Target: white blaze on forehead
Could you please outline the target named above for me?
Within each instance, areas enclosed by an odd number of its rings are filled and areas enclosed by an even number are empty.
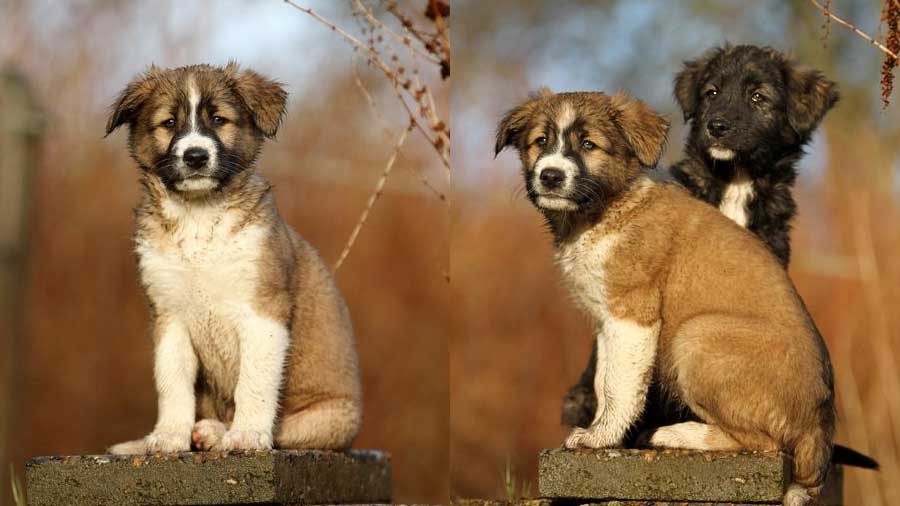
[[[554,152],[543,157],[537,162],[533,175],[535,188],[542,188],[540,181],[540,174],[546,168],[553,168],[562,170],[565,175],[565,179],[561,187],[553,190],[557,193],[564,195],[571,191],[574,179],[578,174],[578,166],[570,159],[563,154],[565,143],[565,137],[562,133],[573,124],[576,118],[575,109],[568,103],[564,103],[555,121],[557,130],[557,137],[556,148]],[[552,205],[547,207],[556,208]],[[556,205],[563,205],[561,202]]]
[[[178,160],[177,164],[179,168],[185,168],[182,157],[186,150],[195,147],[205,149],[209,154],[208,167],[215,167],[217,160],[217,147],[215,141],[210,137],[199,132],[199,108],[202,96],[193,77],[189,77],[187,83],[187,91],[189,106],[188,124],[190,132],[177,141],[174,147],[174,153]]]
[[[735,156],[735,152],[730,149],[725,148],[711,147],[709,149],[709,153],[712,158],[716,160],[728,161],[733,159]]]

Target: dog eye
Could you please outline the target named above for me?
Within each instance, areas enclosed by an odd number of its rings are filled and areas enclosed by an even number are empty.
[[[170,129],[174,128],[176,122],[174,118],[170,118],[165,121],[160,125],[166,129]]]
[[[588,151],[590,151],[596,148],[596,144],[589,140],[583,140],[581,144],[582,148]]]
[[[707,97],[713,97],[717,96],[718,92],[718,90],[714,88],[710,88],[703,94]]]
[[[217,115],[212,117],[212,120],[215,125],[222,125],[226,123],[227,121],[228,120],[223,117]]]
[[[545,136],[540,136],[534,141],[537,146],[545,146],[547,142],[547,137]]]
[[[765,97],[761,94],[759,92],[755,92],[751,97],[751,101],[755,103],[759,103],[764,101]]]

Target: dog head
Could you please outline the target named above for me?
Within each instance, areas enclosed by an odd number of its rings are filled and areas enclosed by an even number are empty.
[[[159,177],[169,190],[189,196],[202,196],[223,187],[236,175],[252,167],[264,139],[274,137],[283,117],[287,95],[279,83],[270,80],[250,70],[242,70],[233,62],[224,67],[198,65],[162,70],[154,66],[129,84],[114,103],[106,128],[107,135],[126,123],[129,128],[129,148],[132,156],[142,169]]]
[[[623,94],[609,95],[597,92],[553,93],[543,90],[529,100],[509,112],[499,124],[496,138],[495,153],[513,145],[519,152],[528,197],[536,207],[546,212],[572,212],[585,211],[607,202],[626,189],[639,177],[645,167],[653,167],[663,152],[669,123],[641,102]]]
[[[771,48],[746,45],[726,46],[711,50],[698,59],[686,62],[675,78],[675,96],[687,120],[692,120],[690,143],[695,150],[712,159],[725,161],[757,158],[760,150],[775,154],[804,145],[825,114],[837,101],[839,97],[836,84],[828,80],[818,71],[801,69],[779,52]]]

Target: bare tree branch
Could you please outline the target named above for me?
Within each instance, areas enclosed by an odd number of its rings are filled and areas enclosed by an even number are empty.
[[[387,179],[391,172],[399,152],[409,133],[413,128],[412,122],[401,134],[388,161],[386,166],[377,182],[373,192],[369,198],[367,204],[360,217],[339,257],[333,267],[333,271],[337,272],[349,254],[361,230],[368,218],[369,214],[375,203],[381,195]]]
[[[836,15],[828,8],[819,3],[817,0],[809,0],[811,3],[825,14],[838,23],[849,29],[888,55],[896,59],[898,58],[898,55],[876,40],[862,31],[854,25]]]

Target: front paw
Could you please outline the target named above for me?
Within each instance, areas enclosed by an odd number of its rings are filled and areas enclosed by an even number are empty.
[[[150,454],[159,453],[169,453],[186,452],[190,450],[191,436],[190,430],[186,431],[178,431],[158,430],[145,437],[144,441],[146,445],[146,453]]]
[[[225,450],[269,450],[273,446],[271,433],[259,431],[233,429],[226,432],[222,438],[221,446]]]
[[[588,448],[590,449],[607,448],[616,446],[616,442],[611,438],[604,437],[602,433],[595,427],[584,428],[576,427],[565,440],[564,447],[568,449]]]

